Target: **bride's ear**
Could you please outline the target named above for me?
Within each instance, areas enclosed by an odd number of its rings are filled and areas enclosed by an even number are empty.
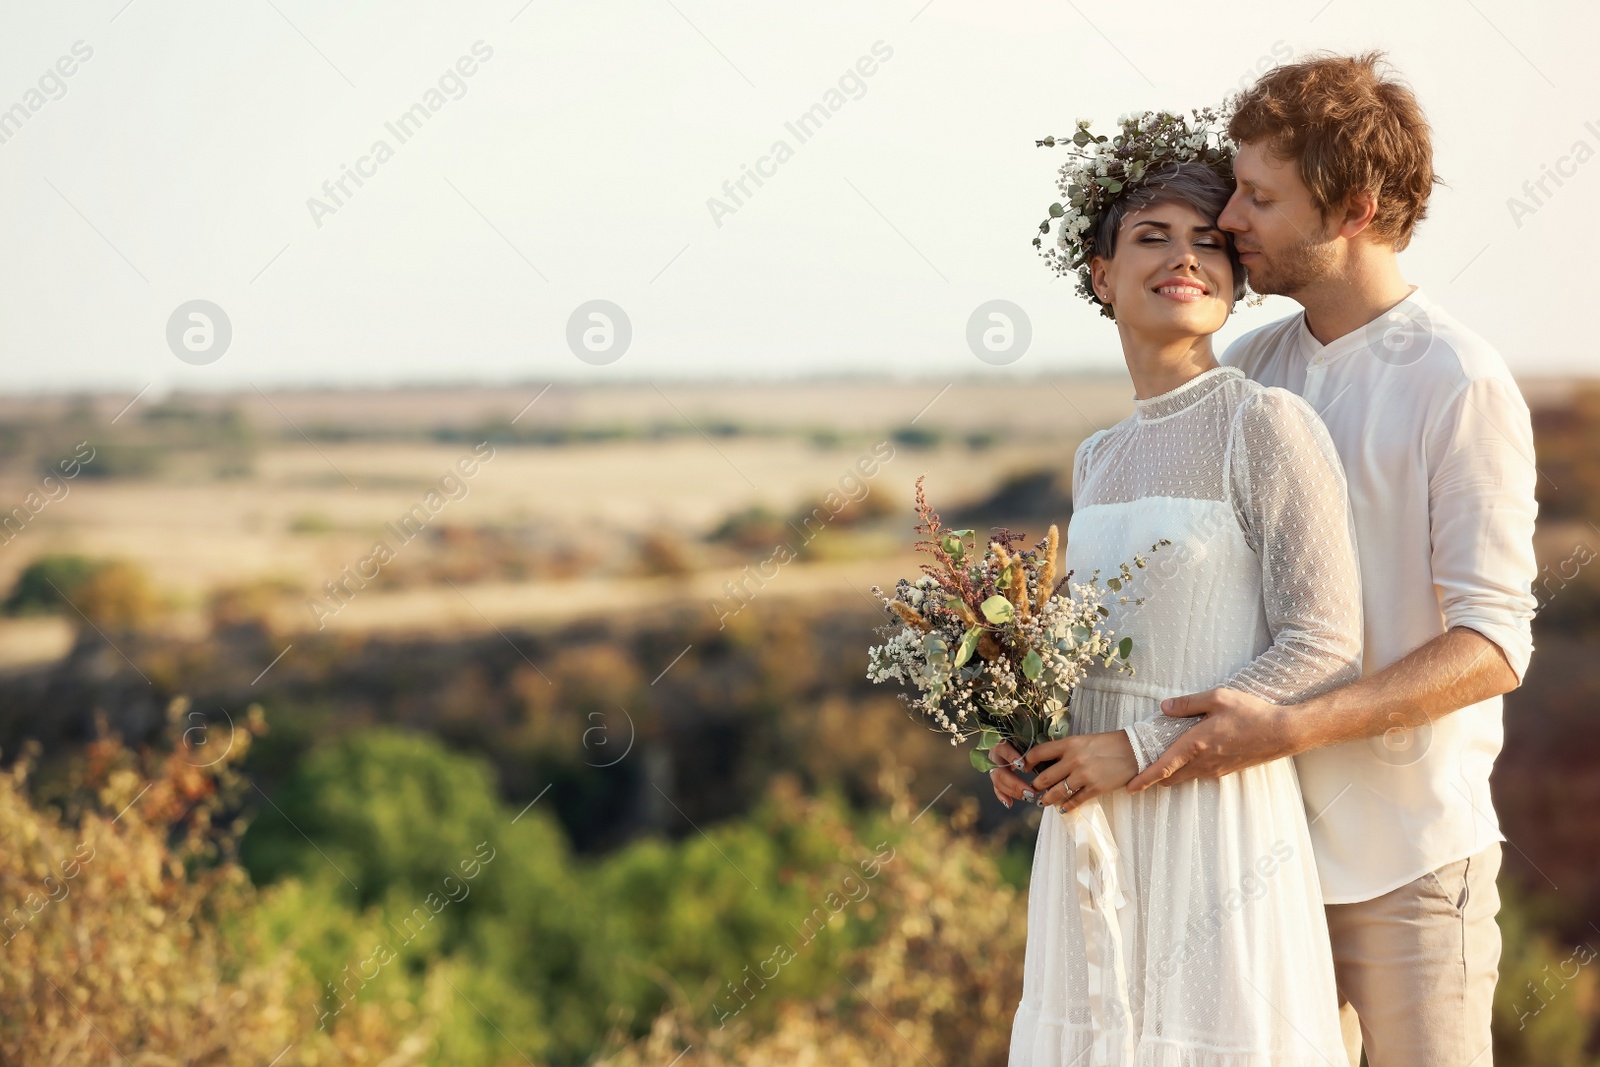
[[[1112,293],[1112,288],[1108,279],[1108,261],[1102,257],[1097,255],[1091,258],[1090,266],[1091,270],[1091,285],[1097,297],[1104,303],[1110,304]]]

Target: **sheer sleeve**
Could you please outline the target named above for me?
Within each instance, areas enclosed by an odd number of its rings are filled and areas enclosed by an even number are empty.
[[[1265,613],[1273,644],[1221,684],[1276,704],[1296,703],[1359,678],[1361,672],[1362,630],[1360,577],[1344,473],[1332,441],[1317,415],[1304,400],[1283,389],[1266,389],[1245,401],[1235,414],[1225,460],[1229,494],[1244,536],[1259,560]],[[1158,716],[1127,728],[1141,771],[1199,719]]]
[[[1075,508],[1086,501],[1080,498],[1085,491],[1090,455],[1097,442],[1106,436],[1106,430],[1097,430],[1081,441],[1075,453],[1071,487],[1072,501]]]

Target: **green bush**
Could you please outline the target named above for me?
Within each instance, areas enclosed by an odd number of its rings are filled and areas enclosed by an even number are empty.
[[[842,803],[827,801],[833,832],[789,809],[824,802],[771,797],[746,819],[707,828],[676,843],[645,837],[594,861],[574,857],[548,800],[519,814],[497,802],[487,764],[449,751],[425,735],[384,728],[357,732],[311,753],[261,808],[239,851],[257,884],[276,883],[263,896],[260,934],[266,943],[290,946],[313,973],[336,984],[324,1007],[334,1011],[339,983],[355,981],[360,1001],[415,1001],[423,997],[432,970],[440,965],[520,1050],[555,1063],[583,1063],[615,1028],[636,1036],[670,1003],[689,1003],[708,1020],[714,998],[734,1003],[726,986],[743,980],[802,928],[811,934],[807,949],[782,970],[784,997],[809,997],[835,978],[840,954],[870,937],[866,913],[830,923],[821,903],[870,849],[839,836]],[[455,1015],[462,1033],[440,1032],[441,1048],[460,1046],[463,1062],[477,1062],[465,1051],[483,1039],[482,1017],[470,1010]],[[760,997],[743,1018],[767,1021],[780,1000]],[[381,943],[396,957],[379,969],[369,963]],[[460,864],[493,853],[468,879]],[[447,875],[459,897],[443,903]],[[351,978],[364,969],[381,971],[368,982]],[[426,916],[429,893],[438,917]]]
[[[1600,983],[1596,977],[1596,952],[1600,947],[1600,937],[1574,947],[1561,944],[1536,922],[1532,907],[1515,886],[1501,882],[1502,908],[1497,920],[1502,934],[1502,953],[1494,1006],[1494,1060],[1508,1067],[1596,1067],[1600,1058],[1585,1051],[1600,1023]]]
[[[63,595],[75,601],[79,592],[99,565],[81,555],[55,554],[44,556],[28,564],[19,574],[9,595],[0,609],[10,616],[53,614],[70,609],[62,600]]]

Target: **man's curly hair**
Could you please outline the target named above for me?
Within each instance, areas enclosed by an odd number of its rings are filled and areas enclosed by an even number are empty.
[[[1411,89],[1379,69],[1385,58],[1382,52],[1369,52],[1355,57],[1320,53],[1273,69],[1232,100],[1227,134],[1237,143],[1260,142],[1279,159],[1297,160],[1300,174],[1325,219],[1353,193],[1373,193],[1378,204],[1369,232],[1402,250],[1408,245],[1416,225],[1425,217],[1432,186],[1441,181],[1433,171],[1430,127]]]

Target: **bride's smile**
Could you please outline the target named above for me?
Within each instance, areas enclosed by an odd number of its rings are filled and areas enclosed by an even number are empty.
[[[1213,334],[1226,321],[1232,305],[1235,276],[1226,234],[1188,203],[1174,200],[1155,203],[1124,217],[1112,257],[1097,259],[1097,287],[1114,309],[1117,322],[1132,335],[1155,342]]]

